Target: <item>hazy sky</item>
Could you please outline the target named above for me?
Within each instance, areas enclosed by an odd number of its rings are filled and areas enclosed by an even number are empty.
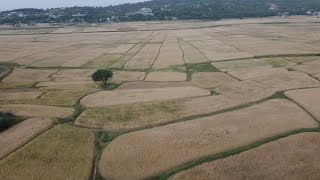
[[[60,7],[81,6],[103,6],[114,5],[124,3],[129,3],[145,1],[147,0],[0,0],[0,10],[8,10],[20,8],[49,8]]]

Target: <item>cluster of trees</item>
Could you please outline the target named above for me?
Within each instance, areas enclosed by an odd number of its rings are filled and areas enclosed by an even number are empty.
[[[320,0],[235,0],[153,0],[151,1],[129,4],[124,4],[115,6],[101,7],[74,7],[59,9],[55,9],[39,10],[35,9],[15,10],[29,15],[26,17],[20,18],[22,17],[3,18],[3,15],[9,12],[4,12],[0,13],[0,23],[8,23],[13,21],[32,22],[67,22],[74,19],[74,14],[85,14],[85,16],[81,18],[81,21],[90,22],[98,22],[114,16],[118,17],[120,21],[155,20],[167,20],[173,17],[180,19],[211,19],[232,18],[255,17],[261,17],[278,15],[280,13],[287,12],[292,15],[304,15],[308,11],[320,11]],[[141,14],[133,14],[137,11],[143,8],[152,8],[154,16],[145,16]],[[271,5],[276,5],[276,8],[270,9]]]

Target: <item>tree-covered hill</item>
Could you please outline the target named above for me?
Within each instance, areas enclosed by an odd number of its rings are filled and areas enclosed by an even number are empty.
[[[233,18],[256,17],[274,16],[283,14],[296,15],[317,14],[320,10],[320,0],[154,0],[150,1],[131,4],[124,4],[115,6],[101,7],[80,7],[58,8],[42,10],[36,9],[20,9],[2,12],[0,14],[0,23],[25,23],[48,22],[54,23],[69,22],[77,22],[81,21],[90,22],[102,22],[110,20],[117,21],[157,20],[169,20],[173,18],[182,19],[210,19]],[[152,12],[153,13],[145,14],[138,11],[143,8],[151,8]]]

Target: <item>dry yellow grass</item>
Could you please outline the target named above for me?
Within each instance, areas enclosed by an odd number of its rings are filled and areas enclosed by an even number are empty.
[[[86,64],[85,63],[84,67],[89,68],[103,68],[108,67],[118,60],[123,55],[119,54],[105,54],[101,56],[94,59],[90,61]]]
[[[0,161],[0,174],[2,179],[55,179],[70,179],[85,180],[89,179],[91,171],[94,152],[94,135],[91,130],[75,128],[75,127],[64,125],[60,125],[43,134],[30,143],[25,146],[4,159]]]
[[[173,176],[168,179],[175,180],[181,179],[183,180],[206,179],[236,179],[240,180],[257,179],[267,180],[272,179],[288,179],[292,180],[309,179],[319,179],[320,175],[320,162],[319,164],[320,155],[319,151],[320,147],[320,133],[306,133],[295,135],[266,144],[256,148],[228,158],[206,163],[188,170],[184,171]]]
[[[32,119],[28,119],[16,125],[1,133],[0,134],[0,159],[1,159],[8,155],[19,148],[27,143],[37,136],[49,129],[53,126],[53,121],[49,119],[33,118]]]
[[[74,111],[74,109],[72,108],[58,107],[52,106],[34,105],[20,104],[8,104],[4,105],[0,105],[0,110],[3,111],[8,111],[12,112],[16,115],[18,116],[31,117],[67,117],[72,115]]]
[[[164,123],[197,115],[212,113],[237,106],[242,104],[242,102],[236,99],[231,99],[221,95],[217,96],[203,97],[198,98],[186,99],[175,101],[171,101],[151,103],[144,103],[128,105],[122,105],[100,108],[88,109],[79,116],[75,123],[75,124],[86,127],[99,128],[110,131],[127,130],[149,126]]]
[[[125,68],[128,69],[145,69],[150,68],[153,63],[157,57],[161,45],[159,44],[146,44],[132,59],[125,64]]]
[[[2,82],[7,83],[26,83],[35,82],[48,81],[49,79],[48,77],[57,71],[55,70],[44,70],[28,69],[16,68],[11,74],[4,79],[3,78]]]
[[[96,107],[103,107],[115,105],[127,104],[131,104],[135,103],[144,102],[161,101],[179,99],[193,97],[206,96],[210,96],[211,92],[207,90],[195,87],[190,86],[188,87],[171,87],[165,88],[143,89],[121,90],[108,91],[98,92],[87,96],[82,99],[81,102],[82,105],[89,108]]]
[[[237,80],[227,74],[220,72],[201,72],[197,73],[194,73],[192,76],[192,83],[197,86],[203,88],[212,88],[217,87],[221,85],[233,82],[236,82]]]
[[[187,77],[187,75],[186,73],[176,72],[152,72],[150,73],[149,73],[145,81],[152,81],[157,82],[162,81],[166,82],[179,81],[186,81]]]
[[[91,89],[95,87],[95,85],[93,81],[61,81],[53,82],[55,81],[51,81],[49,82],[42,82],[37,84],[36,87],[43,89],[70,89],[70,90],[74,89],[78,89],[78,85],[80,88],[81,89]]]
[[[128,82],[123,84],[119,87],[116,89],[143,89],[158,88],[175,87],[181,87],[192,86],[192,83],[188,82]]]
[[[184,54],[184,59],[187,64],[202,63],[204,63],[209,62],[205,56],[199,51],[189,44],[184,41],[180,40],[182,41],[179,41],[180,46]]]
[[[320,95],[320,88],[314,88],[312,89],[306,89],[296,90],[285,92],[286,97],[287,96],[296,102],[303,107],[309,112],[312,114],[320,121],[320,103],[319,99]]]
[[[286,72],[287,70],[279,68],[263,67],[256,67],[254,68],[248,68],[238,69],[233,71],[229,71],[228,74],[233,75],[231,76],[238,78],[236,79],[245,80],[261,77],[268,76],[272,75]]]
[[[285,58],[293,62],[298,63],[302,63],[310,61],[319,60],[320,60],[320,57],[318,56],[303,56],[299,57],[287,57]]]
[[[145,72],[129,71],[115,71],[113,75],[112,81],[115,82],[121,82],[125,81],[123,82],[132,81],[140,81],[144,80],[144,79],[146,75],[146,73]]]
[[[160,173],[183,164],[187,162],[211,155],[230,149],[249,144],[262,139],[285,132],[302,128],[311,128],[318,127],[318,123],[314,121],[311,117],[294,103],[284,99],[272,100],[267,102],[244,109],[239,110],[218,115],[201,118],[142,131],[126,134],[113,141],[103,152],[99,165],[100,172],[105,179],[143,179]]]
[[[43,53],[39,53],[25,57],[23,57],[13,61],[12,62],[18,63],[20,65],[29,65],[34,63],[38,61],[45,60],[43,59],[49,58],[55,55],[53,54],[55,53],[49,52],[45,52]]]

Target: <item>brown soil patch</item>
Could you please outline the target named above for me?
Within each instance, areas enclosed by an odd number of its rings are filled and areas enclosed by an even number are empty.
[[[287,70],[279,68],[263,67],[257,67],[255,68],[248,68],[238,69],[234,71],[229,71],[228,74],[233,75],[231,76],[238,78],[236,79],[245,80],[252,79],[254,78],[268,76],[281,73],[287,72]]]
[[[173,81],[186,81],[187,77],[186,73],[174,72],[152,72],[150,73],[149,73],[145,81],[155,81],[153,82],[162,81],[168,81],[166,82]]]
[[[168,100],[178,99],[191,97],[204,96],[211,95],[210,91],[209,91],[195,87],[170,87],[166,88],[142,89],[124,90],[120,90],[99,92],[89,95],[85,97],[81,100],[81,104],[87,107],[103,107],[115,105],[125,104],[129,104],[141,102],[163,101]]]
[[[125,68],[128,69],[145,69],[150,68],[153,63],[157,57],[158,55],[159,50],[161,46],[160,44],[147,44],[129,61],[126,65],[125,63]]]
[[[175,101],[171,101],[151,103],[143,103],[128,105],[123,105],[100,108],[89,109],[82,113],[75,123],[81,126],[95,128],[101,128],[105,130],[112,131],[126,130],[164,123],[197,115],[211,113],[234,107],[243,103],[235,99],[231,99],[221,95],[217,96],[214,96],[186,99]]]
[[[116,89],[143,89],[158,88],[175,87],[181,87],[192,86],[193,84],[189,82],[128,82],[123,84],[119,87]]]
[[[285,92],[286,97],[287,96],[296,102],[303,107],[309,112],[315,116],[319,121],[320,119],[320,103],[319,99],[320,95],[320,88],[316,88],[312,89],[306,89],[296,90]]]
[[[0,105],[1,112],[2,111],[8,111],[12,112],[16,115],[18,116],[31,117],[67,117],[72,115],[75,109],[69,108],[58,107],[50,106],[32,105],[18,104],[8,104],[4,105]]]
[[[236,82],[237,80],[230,76],[224,73],[218,72],[200,72],[198,73],[194,73],[192,76],[192,83],[202,88],[212,88],[228,83],[232,82]]]
[[[53,126],[53,121],[49,119],[33,118],[24,121],[5,131],[1,133],[0,134],[0,159],[8,155],[22,146],[28,142],[42,133],[49,129]]]
[[[296,179],[294,180],[303,179],[318,179],[320,175],[320,155],[319,151],[320,147],[320,133],[305,133],[301,134],[295,135],[269,143],[234,156],[203,164],[194,168],[178,173],[169,179],[191,179],[189,180],[198,179],[237,179],[241,180],[250,179]]]
[[[305,112],[294,103],[287,100],[272,100],[267,102],[247,108],[214,116],[211,116],[151,129],[127,134],[121,136],[112,142],[103,152],[99,165],[100,172],[104,178],[113,179],[143,179],[160,173],[188,162],[224,151],[230,149],[249,144],[259,140],[267,138],[274,135],[302,128],[307,128],[318,127],[318,124]]]
[[[48,77],[57,71],[55,70],[45,70],[27,69],[17,68],[10,74],[4,80],[3,78],[2,82],[7,83],[15,83],[22,82],[20,83],[35,82],[48,81],[49,79]]]
[[[2,179],[70,179],[85,180],[89,179],[92,168],[93,157],[94,153],[94,135],[92,131],[87,129],[81,129],[65,125],[59,125],[38,137],[33,141],[4,159],[0,161],[0,174]]]
[[[146,73],[145,72],[125,71],[115,71],[113,76],[112,81],[116,82],[131,81],[140,81],[144,80],[144,79],[146,75]]]

